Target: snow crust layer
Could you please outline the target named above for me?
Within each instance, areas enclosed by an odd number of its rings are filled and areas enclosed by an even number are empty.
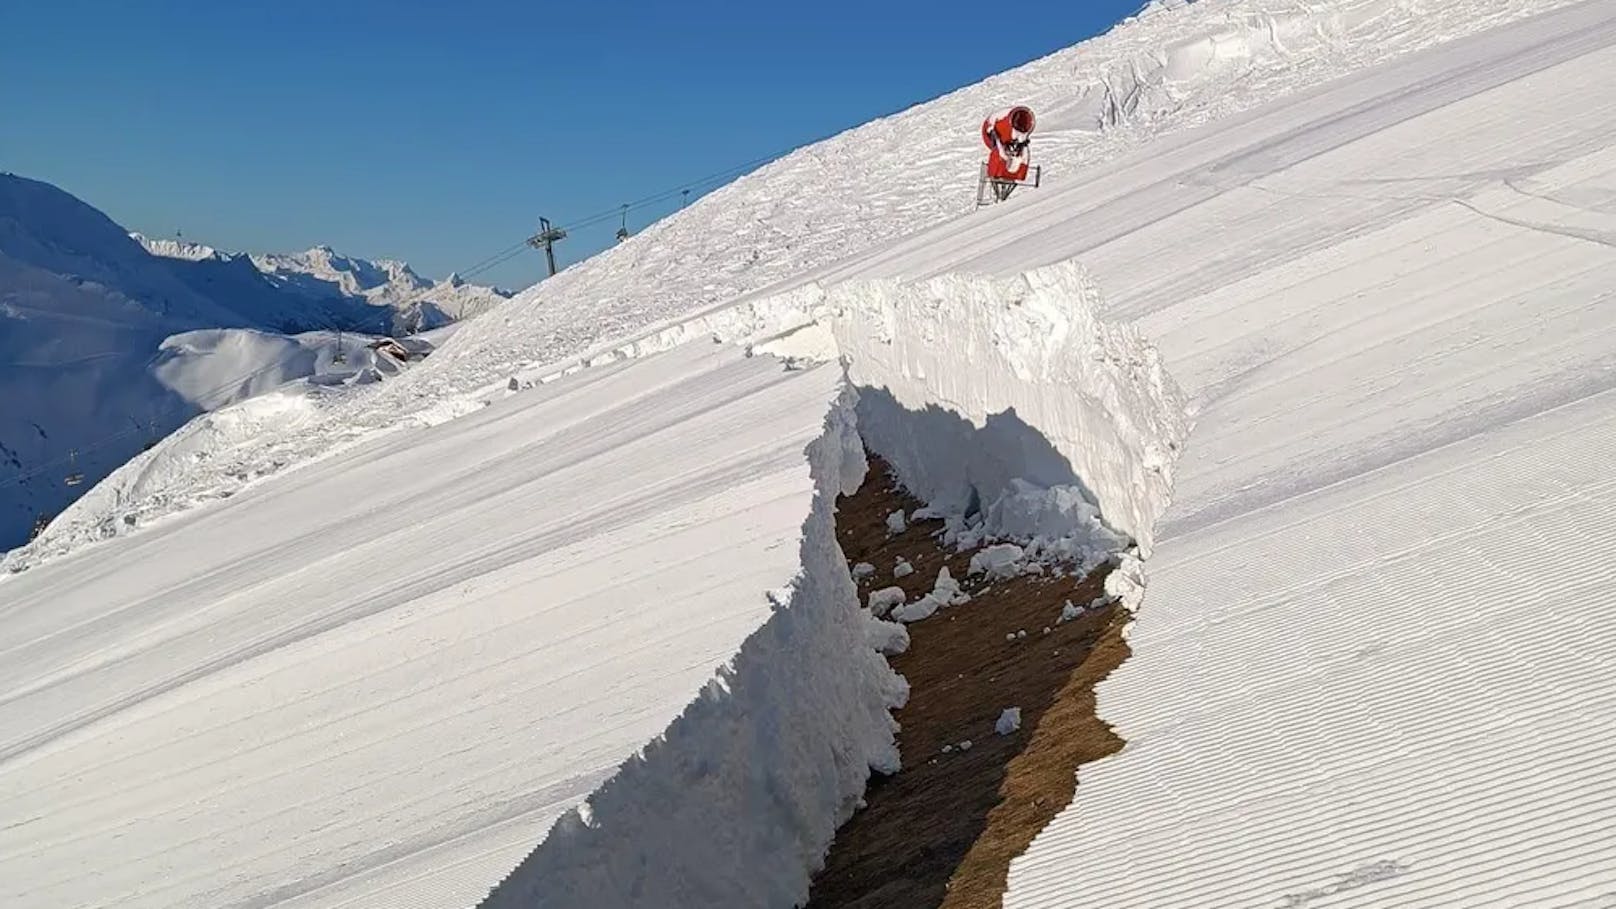
[[[803,527],[801,572],[789,588],[773,594],[773,614],[678,719],[579,806],[561,817],[542,844],[481,905],[487,909],[768,906],[799,905],[838,825],[855,811],[871,770],[894,773],[899,764],[890,709],[903,705],[908,689],[879,652],[907,646],[902,630],[888,630],[862,610],[835,532],[835,499],[858,488],[866,469],[849,390],[827,416],[825,434],[806,451],[815,487],[812,510]]]

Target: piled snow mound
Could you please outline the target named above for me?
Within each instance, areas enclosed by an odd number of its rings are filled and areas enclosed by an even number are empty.
[[[290,336],[239,329],[208,329],[174,335],[164,340],[152,370],[163,385],[204,411],[212,411],[303,378],[322,385],[365,383],[399,373],[403,365],[370,346],[379,339],[361,335],[313,332]]]
[[[903,632],[875,625],[860,608],[834,528],[835,497],[857,490],[866,468],[849,393],[829,413],[825,435],[807,450],[817,491],[801,544],[802,571],[788,593],[777,595],[772,617],[748,638],[735,658],[670,727],[577,808],[562,816],[539,847],[482,903],[488,909],[544,907],[625,907],[800,906],[836,829],[857,807],[871,770],[888,773],[899,769],[891,710],[907,700],[907,686],[877,650],[906,646]]]

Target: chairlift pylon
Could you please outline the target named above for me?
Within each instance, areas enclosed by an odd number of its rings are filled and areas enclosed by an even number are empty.
[[[81,485],[84,479],[83,474],[76,469],[76,450],[70,450],[68,455],[69,465],[69,472],[64,478],[64,484],[70,487],[75,487]]]
[[[621,206],[621,214],[620,227],[616,234],[616,238],[619,243],[629,238],[630,234],[626,226],[626,217],[630,206],[626,203]]]

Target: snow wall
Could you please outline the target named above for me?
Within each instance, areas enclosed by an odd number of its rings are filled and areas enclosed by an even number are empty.
[[[835,533],[835,498],[857,490],[867,471],[848,392],[827,417],[825,434],[806,450],[817,492],[801,541],[802,570],[790,588],[772,593],[773,615],[663,735],[626,763],[581,806],[560,817],[543,843],[482,903],[486,908],[792,906],[803,894],[835,830],[856,808],[871,769],[894,771],[898,760],[890,709],[904,703],[908,687],[869,643],[865,617]]]
[[[802,533],[802,570],[791,588],[771,594],[774,613],[666,732],[629,761],[582,805],[562,816],[539,847],[481,904],[489,909],[545,907],[704,907],[716,905],[791,907],[801,904],[839,825],[856,809],[871,770],[890,773],[899,767],[890,708],[901,706],[908,689],[876,649],[895,629],[865,613],[835,535],[835,498],[857,489],[867,472],[863,444],[887,458],[908,486],[941,513],[955,516],[1026,489],[1079,487],[1098,501],[1108,522],[1148,551],[1152,526],[1169,500],[1172,462],[1188,430],[1181,399],[1151,346],[1134,331],[1097,320],[1095,287],[1079,266],[1065,263],[1004,280],[949,275],[915,284],[881,282],[805,288],[692,320],[594,358],[595,363],[646,354],[706,338],[746,345],[785,362],[842,360],[849,386],[826,419],[826,433],[807,450],[817,493]],[[1138,560],[1126,557],[1117,594],[1137,604]],[[543,383],[584,366],[529,379]]]
[[[853,384],[880,392],[861,394],[860,430],[869,447],[890,461],[910,491],[945,515],[983,508],[1013,492],[1011,480],[1022,479],[1042,488],[1076,486],[1095,504],[1111,527],[1132,537],[1148,555],[1154,523],[1169,502],[1172,467],[1187,431],[1182,401],[1153,347],[1133,328],[1102,323],[1094,314],[1100,297],[1088,275],[1076,263],[1065,263],[999,281],[950,274],[915,284],[887,282],[843,286],[830,293],[831,325]]]

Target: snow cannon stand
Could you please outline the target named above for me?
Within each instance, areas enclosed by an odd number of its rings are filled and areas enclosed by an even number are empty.
[[[989,177],[989,164],[983,162],[979,171],[979,181],[976,198],[977,209],[1006,200],[1016,187],[1027,186],[1036,188],[1041,185],[1041,165],[1030,165],[1026,176],[1020,180]]]

